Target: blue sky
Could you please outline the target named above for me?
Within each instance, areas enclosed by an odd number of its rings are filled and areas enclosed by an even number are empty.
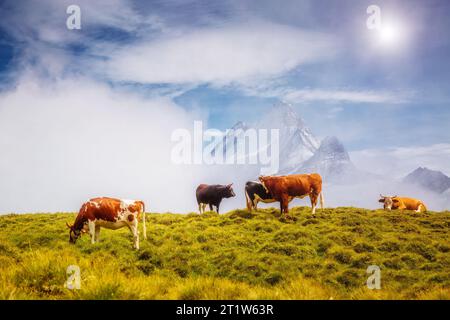
[[[140,115],[142,105],[153,105],[160,115],[148,120],[150,128],[154,122],[166,121],[167,126],[190,125],[195,118],[207,121],[210,128],[227,129],[240,120],[254,124],[279,99],[291,103],[314,133],[321,138],[332,134],[340,138],[358,166],[372,166],[383,155],[391,161],[379,170],[402,169],[401,174],[418,166],[427,165],[450,174],[450,131],[447,126],[450,121],[450,36],[450,3],[444,0],[417,1],[287,0],[283,1],[261,0],[188,1],[174,0],[142,1],[121,0],[77,1],[56,0],[30,1],[3,0],[0,4],[0,122],[3,126],[4,144],[19,141],[25,150],[35,145],[31,138],[5,129],[12,123],[24,130],[35,121],[32,117],[21,119],[22,114],[45,113],[46,127],[64,117],[50,108],[60,97],[72,96],[78,106],[91,107],[89,117],[104,117],[94,104],[130,100],[129,106],[118,113],[123,118]],[[371,3],[380,6],[383,25],[393,26],[398,36],[390,43],[380,41],[378,33],[366,28],[367,8]],[[67,30],[66,25],[66,9],[72,3],[81,7],[82,30]],[[60,144],[75,138],[78,133],[66,131],[64,136],[59,130]],[[44,129],[46,133],[41,142],[56,132]],[[22,154],[14,154],[9,162],[13,162]]]
[[[0,39],[0,76],[9,80],[3,87],[11,86],[23,69],[30,66],[41,67],[42,77],[57,76],[42,70],[39,60],[46,55],[64,56],[59,76],[83,75],[116,87],[124,87],[145,94],[161,94],[161,88],[179,104],[188,110],[194,106],[204,110],[212,126],[222,129],[232,126],[238,120],[254,121],[258,113],[264,113],[275,100],[285,98],[285,91],[303,91],[301,96],[290,100],[318,136],[338,135],[351,151],[388,144],[392,146],[422,145],[448,142],[450,137],[445,127],[449,120],[450,65],[447,61],[450,54],[449,20],[450,6],[447,1],[376,1],[382,10],[382,19],[399,23],[404,30],[402,46],[389,48],[375,46],[374,32],[366,28],[366,7],[374,1],[285,1],[281,4],[271,1],[149,1],[141,2],[125,1],[99,2],[95,6],[86,1],[79,1],[82,12],[82,30],[69,31],[65,27],[67,1],[44,1],[38,4],[32,1],[4,1],[1,6],[2,17]],[[254,39],[254,51],[249,44],[234,65],[227,57],[227,50],[239,51],[242,43]],[[200,45],[212,52],[210,56],[181,59],[183,48],[188,47],[187,55],[196,55]],[[261,55],[276,62],[261,61],[239,72],[240,64],[261,59]],[[260,41],[272,41],[281,37],[280,48],[263,45]],[[340,134],[342,130],[355,123],[355,134]],[[356,97],[340,100],[329,93],[343,93]],[[125,70],[133,59],[140,74]],[[145,72],[146,66],[150,72],[173,73],[166,76],[153,76]],[[154,63],[149,63],[157,49],[161,51]],[[122,64],[110,73],[111,66],[108,62]],[[221,37],[230,42],[223,46],[217,45]],[[302,98],[310,91],[316,92],[316,97]],[[177,68],[190,67],[186,70],[170,70],[174,63]],[[215,66],[208,77],[208,63]],[[180,55],[173,55],[173,50],[180,50]],[[292,55],[282,52],[294,49]],[[137,57],[140,49],[145,55]],[[298,48],[294,39],[298,34]]]

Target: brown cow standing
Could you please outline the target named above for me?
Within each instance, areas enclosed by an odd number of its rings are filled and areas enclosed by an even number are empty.
[[[322,177],[318,174],[314,173],[312,174],[298,174],[282,176],[260,176],[259,179],[267,191],[272,195],[275,200],[280,202],[280,208],[282,215],[284,212],[287,218],[288,216],[288,204],[291,198],[302,198],[309,196],[311,201],[312,211],[314,215],[319,195],[320,195],[321,208],[323,209],[324,203],[322,191]]]
[[[139,239],[138,222],[142,214],[144,239],[146,239],[145,206],[143,201],[135,200],[127,200],[103,197],[91,199],[83,204],[73,225],[66,224],[70,230],[70,242],[75,243],[82,233],[89,232],[91,236],[91,243],[95,243],[98,239],[101,227],[115,230],[124,227],[128,227],[132,233],[134,238],[134,248],[139,249]]]

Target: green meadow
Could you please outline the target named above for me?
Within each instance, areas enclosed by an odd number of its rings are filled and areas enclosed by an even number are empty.
[[[291,208],[292,221],[281,219],[278,209],[265,209],[251,213],[246,210],[236,210],[220,215],[210,212],[203,215],[196,214],[146,213],[148,241],[141,238],[141,250],[132,250],[132,236],[128,229],[112,230],[101,229],[100,243],[92,245],[88,235],[83,236],[75,245],[69,244],[66,222],[72,222],[76,214],[68,213],[8,215],[0,216],[0,299],[450,299],[450,212],[434,212],[424,213],[372,210],[353,208],[337,208],[321,210],[313,217],[307,207]],[[69,265],[76,265],[80,267],[81,287],[77,290],[70,290],[64,286],[67,277],[66,270]],[[369,275],[366,270],[369,265],[378,265],[381,270],[381,290],[369,290],[365,284]]]

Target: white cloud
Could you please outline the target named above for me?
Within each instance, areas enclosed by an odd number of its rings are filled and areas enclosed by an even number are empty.
[[[248,96],[255,96],[267,98],[278,98],[291,103],[303,103],[315,101],[322,102],[345,103],[368,103],[372,104],[387,103],[399,104],[408,102],[414,94],[412,92],[364,90],[359,89],[337,88],[318,89],[316,88],[295,88],[290,86],[280,79],[266,79],[255,82],[248,82],[235,87]]]
[[[333,90],[311,89],[301,89],[299,90],[293,90],[285,94],[284,99],[288,101],[295,102],[322,101],[330,101],[356,103],[403,103],[407,101],[407,98],[404,93],[399,93],[359,90]]]
[[[108,75],[113,79],[146,83],[215,83],[228,84],[236,81],[238,82],[257,77],[273,77],[288,71],[302,64],[315,62],[333,55],[337,48],[334,40],[323,34],[304,31],[296,28],[263,22],[246,24],[225,26],[221,28],[208,28],[193,30],[169,37],[162,38],[115,50],[106,64],[100,66],[100,70],[107,70]]]
[[[194,119],[202,119],[202,114],[186,111],[167,98],[144,97],[124,90],[112,90],[109,86],[86,78],[58,79],[54,81],[46,80],[30,72],[23,76],[15,89],[0,94],[0,149],[2,153],[0,160],[0,191],[2,198],[0,205],[0,213],[17,212],[40,212],[77,211],[82,203],[91,197],[106,196],[144,200],[149,211],[156,212],[172,211],[184,213],[197,210],[195,189],[199,183],[222,184],[234,183],[237,197],[223,201],[222,212],[245,206],[244,194],[240,191],[247,180],[254,179],[259,175],[259,167],[247,165],[204,166],[198,165],[177,165],[171,162],[171,150],[174,144],[171,140],[172,131],[181,127],[192,131]]]
[[[119,82],[125,81],[148,84],[174,84],[193,85],[206,83],[220,87],[231,84],[242,84],[263,79],[276,78],[304,64],[313,63],[334,57],[340,49],[340,45],[336,39],[327,34],[305,30],[248,17],[211,23],[203,24],[197,27],[189,26],[183,23],[168,24],[163,17],[168,12],[137,11],[130,1],[121,0],[77,1],[81,9],[82,30],[67,30],[65,21],[68,16],[65,11],[68,5],[74,4],[68,0],[44,0],[38,5],[31,1],[27,1],[14,6],[5,19],[0,21],[0,25],[18,40],[23,48],[22,60],[34,61],[40,60],[39,65],[46,65],[48,60],[54,65],[53,59],[58,55],[67,60],[60,63],[58,74],[68,67],[80,74],[97,77]],[[104,38],[104,28],[113,28],[126,32],[130,36],[129,43],[114,37]],[[65,47],[69,44],[86,46],[83,54],[78,54]],[[100,32],[102,37],[95,38],[95,32]]]
[[[350,157],[356,166],[366,171],[396,178],[401,178],[412,171],[419,167],[428,167],[429,169],[442,171],[445,175],[450,175],[450,144],[444,143],[425,146],[397,147],[390,147],[375,149],[368,149],[350,152]]]
[[[334,119],[340,112],[344,111],[344,108],[340,106],[338,106],[330,109],[325,116],[329,119]]]
[[[191,195],[183,191],[191,189],[198,172],[194,166],[190,172],[179,166],[172,165],[170,158],[170,135],[173,129],[181,127],[190,128],[194,117],[167,99],[145,99],[130,93],[112,91],[109,87],[87,79],[65,80],[49,83],[31,75],[20,79],[17,89],[0,95],[0,147],[2,154],[0,161],[0,190],[2,197],[0,212],[26,212],[68,210],[77,210],[81,202],[91,197],[108,195],[126,198],[143,198],[148,204],[149,210],[182,210],[192,209],[195,202]]]
[[[18,2],[8,8],[8,14],[2,17],[0,25],[17,38],[23,40],[31,42],[36,41],[59,45],[79,40],[83,40],[89,29],[97,26],[110,27],[130,32],[141,32],[143,28],[146,31],[153,29],[161,30],[163,26],[162,22],[156,17],[151,15],[147,17],[140,15],[133,7],[131,2],[126,0],[99,0],[95,1],[83,0],[77,0],[76,2],[69,0],[42,0],[38,2],[32,1],[24,1]],[[69,16],[66,12],[67,7],[74,4],[81,8],[81,22],[82,30],[68,31],[66,25],[66,20]]]

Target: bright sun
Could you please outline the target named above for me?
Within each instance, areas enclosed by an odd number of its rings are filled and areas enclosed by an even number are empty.
[[[393,49],[397,47],[401,46],[401,44],[405,39],[405,35],[402,28],[399,25],[395,24],[383,24],[381,28],[378,31],[378,38],[379,44],[383,46],[384,47]]]
[[[400,34],[399,29],[400,28],[390,25],[386,25],[388,26],[383,26],[379,32],[380,39],[382,43],[391,44],[398,40]]]

